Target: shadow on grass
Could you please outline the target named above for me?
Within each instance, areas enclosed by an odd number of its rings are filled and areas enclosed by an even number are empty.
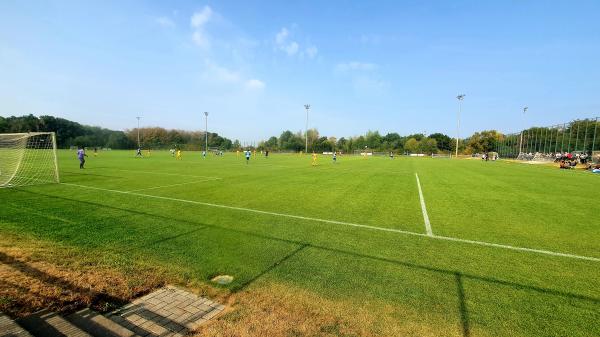
[[[282,263],[286,261],[297,254],[304,249],[310,245],[303,243],[300,246],[289,253],[282,258],[278,260],[267,268],[262,271],[250,279],[232,288],[232,292],[238,292],[244,290],[248,286],[264,275],[268,273],[274,269]]]
[[[459,301],[459,308],[463,337],[470,337],[470,326],[469,322],[468,311],[466,303],[465,294],[464,288],[462,280],[462,274],[458,273],[455,273],[455,277],[457,288],[457,294]]]
[[[547,295],[562,297],[568,299],[575,299],[600,304],[600,299],[583,295],[503,280],[482,276],[462,273],[456,270],[439,268],[365,254],[318,245],[296,240],[292,240],[210,224],[164,216],[133,209],[111,206],[100,203],[80,200],[52,195],[42,194],[47,197],[100,207],[161,219],[210,228],[254,237],[297,245],[299,247],[262,271],[254,277],[230,289],[234,292],[240,291],[246,288],[259,278],[294,256],[306,248],[312,248],[349,256],[393,264],[399,266],[444,274],[454,278],[456,282],[460,316],[463,336],[468,337],[470,333],[470,327],[468,310],[465,299],[465,290],[463,284],[463,278],[509,287],[518,290],[527,290]],[[140,246],[151,246],[157,243],[168,241],[199,230],[195,229],[191,231],[155,241],[142,244]],[[20,192],[41,194],[20,189]]]
[[[68,290],[73,293],[78,294],[78,297],[88,298],[92,306],[98,307],[105,303],[108,303],[116,305],[122,305],[128,302],[127,299],[118,297],[102,292],[95,291],[89,288],[81,287],[61,277],[51,275],[29,264],[3,252],[0,252],[0,263],[5,265],[29,277],[49,285]]]

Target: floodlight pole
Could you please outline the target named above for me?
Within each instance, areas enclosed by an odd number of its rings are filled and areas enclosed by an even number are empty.
[[[519,151],[519,156],[522,152],[522,148],[523,138],[524,128],[521,132],[520,140]],[[527,105],[526,107],[523,107],[523,125],[525,125],[525,121],[524,123],[525,118],[525,114],[528,109]]]
[[[460,120],[461,108],[462,102],[465,96],[464,94],[461,94],[456,97],[459,101],[459,108],[457,118],[457,133],[456,142],[455,157],[458,158],[459,137],[460,124]]]
[[[307,135],[308,127],[308,115],[310,107],[310,104],[306,104],[304,105],[306,112],[306,118],[305,135],[305,153],[308,153],[308,133]]]
[[[140,121],[141,117],[139,115],[137,118],[136,116],[137,122],[137,137],[138,149],[141,148],[140,137]]]
[[[205,117],[205,154],[208,154],[208,141],[207,124],[208,112],[205,111],[204,113]]]

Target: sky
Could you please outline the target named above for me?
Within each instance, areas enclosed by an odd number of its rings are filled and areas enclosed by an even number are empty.
[[[457,132],[458,94],[465,94],[460,119],[460,137],[488,128],[510,133],[532,125],[545,126],[600,114],[600,1],[212,1],[41,1],[1,0],[0,5],[0,116],[31,114],[58,116],[86,124],[121,130],[137,127],[136,116],[141,116],[141,125],[201,131],[205,127],[204,112],[208,111],[208,130],[245,142],[261,140],[286,130],[304,130],[307,116],[303,105],[310,104],[308,126],[327,136],[355,136],[371,130],[404,134],[442,132],[454,137]],[[521,112],[524,105],[529,107],[526,116]]]

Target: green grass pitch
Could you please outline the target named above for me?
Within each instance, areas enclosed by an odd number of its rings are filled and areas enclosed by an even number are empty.
[[[319,156],[318,166],[312,167],[309,156],[277,155],[253,157],[247,165],[241,153],[203,159],[199,153],[185,152],[180,162],[165,151],[154,151],[150,157],[134,158],[133,151],[109,151],[88,159],[85,170],[79,170],[74,151],[59,151],[61,183],[0,190],[0,234],[16,234],[68,245],[90,254],[106,252],[169,267],[191,279],[208,282],[213,275],[228,274],[236,277],[232,284],[224,286],[232,291],[249,290],[266,282],[277,282],[304,288],[326,298],[404,308],[401,320],[429,326],[441,335],[600,336],[600,176],[542,166],[468,160],[339,156],[335,165],[329,156]],[[427,236],[416,176],[418,174],[434,237]]]

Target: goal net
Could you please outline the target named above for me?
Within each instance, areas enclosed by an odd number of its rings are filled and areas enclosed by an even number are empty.
[[[59,178],[58,165],[56,153],[56,138],[54,132],[40,132],[36,133],[22,133],[0,134],[0,188],[21,186],[50,183],[59,183]]]
[[[449,153],[432,153],[431,156],[433,158],[447,158],[449,159],[453,156]]]

